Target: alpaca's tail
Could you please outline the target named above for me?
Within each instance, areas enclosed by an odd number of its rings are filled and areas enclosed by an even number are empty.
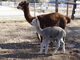
[[[67,20],[67,24],[71,22],[71,18],[67,16],[65,16],[66,20]]]

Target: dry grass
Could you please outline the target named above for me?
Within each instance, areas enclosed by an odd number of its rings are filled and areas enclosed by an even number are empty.
[[[53,51],[55,47],[54,48],[52,47],[49,48],[49,53],[47,55],[43,54],[39,54],[40,45],[38,40],[37,39],[35,32],[35,30],[30,24],[25,21],[17,22],[9,22],[11,21],[7,22],[1,22],[0,25],[0,60],[79,60],[80,58],[80,51],[79,53],[75,52],[74,51],[74,50],[78,50],[78,48],[76,47],[80,46],[80,35],[76,37],[75,33],[76,34],[80,34],[80,28],[78,24],[80,22],[79,20],[77,21],[72,21],[72,23],[68,25],[66,29],[68,34],[65,43],[66,41],[66,52],[65,54],[61,54],[61,49],[59,49],[57,53],[53,56],[51,56],[51,54]],[[69,53],[70,52],[72,53]]]

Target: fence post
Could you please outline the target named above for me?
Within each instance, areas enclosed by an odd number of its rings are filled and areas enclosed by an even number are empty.
[[[14,4],[15,7],[16,4],[16,0],[13,0]]]
[[[67,14],[66,14],[68,17],[68,12],[69,4],[67,2]]]
[[[36,16],[36,0],[34,0],[34,16]]]
[[[58,0],[56,0],[55,11],[56,12],[58,12]]]
[[[75,10],[76,8],[76,3],[75,5],[74,3],[73,8],[71,19],[74,19]],[[75,4],[77,0],[74,0]]]

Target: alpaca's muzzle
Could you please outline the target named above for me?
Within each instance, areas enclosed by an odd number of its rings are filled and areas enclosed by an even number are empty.
[[[17,9],[22,9],[22,7],[21,6],[17,6]]]

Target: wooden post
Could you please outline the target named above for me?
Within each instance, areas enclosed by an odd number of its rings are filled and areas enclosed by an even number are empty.
[[[16,4],[16,0],[12,1],[14,2],[14,7]]]
[[[58,0],[56,0],[55,11],[56,12],[58,12]]]
[[[75,5],[74,3],[73,8],[71,19],[74,19],[75,10],[76,8],[76,3]],[[74,0],[75,4],[77,0]]]
[[[34,16],[36,16],[36,0],[34,0]]]
[[[67,11],[66,15],[68,16],[68,12],[69,4],[67,2]]]

